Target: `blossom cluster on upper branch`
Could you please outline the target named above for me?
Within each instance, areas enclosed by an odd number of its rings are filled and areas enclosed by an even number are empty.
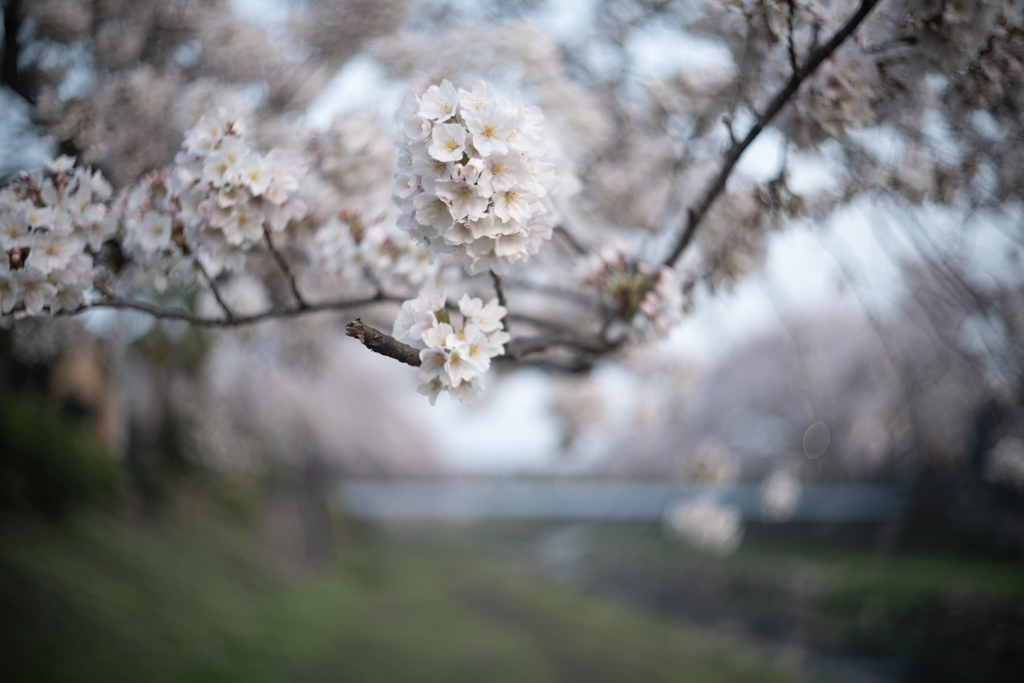
[[[408,97],[397,118],[404,134],[393,200],[404,210],[399,226],[427,244],[431,254],[451,254],[473,274],[490,269],[501,275],[507,274],[512,264],[537,253],[542,242],[551,238],[554,212],[550,196],[557,186],[552,164],[544,159],[544,117],[539,107],[524,105],[519,94],[494,99],[489,83],[480,81],[471,92],[457,89],[446,79],[439,85],[431,85],[421,97]]]

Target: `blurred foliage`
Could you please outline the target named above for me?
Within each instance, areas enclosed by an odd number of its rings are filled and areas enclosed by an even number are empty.
[[[884,660],[900,670],[899,681],[1014,681],[1024,665],[1024,561],[950,546],[880,553],[873,549],[878,529],[845,529],[846,537],[830,539],[822,535],[822,529],[806,526],[801,535],[791,529],[783,539],[776,530],[749,525],[744,545],[730,558],[714,558],[665,538],[658,528],[605,528],[589,536],[580,581],[599,593],[610,593],[688,620],[741,623],[761,636],[781,642],[800,642],[815,654],[853,661]]]
[[[329,681],[530,681],[652,681],[785,681],[799,678],[765,662],[742,644],[627,610],[460,547],[385,542],[349,548],[338,567],[316,575],[285,576],[267,567],[254,543],[241,532],[178,517],[144,527],[104,517],[82,518],[62,529],[33,525],[0,526],[0,666],[5,683],[25,681],[132,681]]]
[[[0,433],[3,437],[0,452],[0,508],[37,512],[50,516],[66,514],[73,507],[88,503],[101,503],[111,500],[118,491],[121,481],[119,466],[84,427],[43,400],[28,394],[15,394],[0,384]]]
[[[195,375],[200,371],[208,346],[206,335],[200,328],[185,324],[182,333],[171,336],[167,331],[175,322],[169,323],[162,321],[153,326],[151,330],[133,343],[133,347],[155,364],[178,368],[190,375]]]
[[[198,374],[202,368],[210,345],[209,332],[199,327],[178,320],[157,320],[148,332],[131,343],[132,347],[157,366],[174,368],[192,376]],[[179,307],[194,313],[198,311],[199,289],[188,291],[174,288],[157,299],[160,306]]]

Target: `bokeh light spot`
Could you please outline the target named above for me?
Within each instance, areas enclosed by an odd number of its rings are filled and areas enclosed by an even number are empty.
[[[820,421],[811,425],[806,432],[803,439],[803,448],[807,457],[812,459],[817,458],[824,454],[828,447],[830,440],[830,433],[825,423]]]

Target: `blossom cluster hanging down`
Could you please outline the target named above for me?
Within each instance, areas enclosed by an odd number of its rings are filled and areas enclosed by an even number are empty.
[[[300,179],[305,170],[298,155],[282,149],[274,149],[265,155],[255,152],[245,138],[245,126],[241,119],[221,110],[216,114],[205,114],[186,135],[171,174],[170,185],[178,200],[179,217],[185,226],[187,243],[203,245],[203,255],[214,262],[214,270],[233,269],[231,254],[248,250],[262,238],[265,224],[274,233],[282,232],[290,221],[300,219],[306,214],[307,206],[298,196]]]
[[[45,170],[22,174],[18,180],[0,190],[0,312],[4,315],[15,313],[38,315],[47,309],[51,312],[77,309],[83,300],[83,294],[93,283],[93,254],[99,251],[112,229],[106,218],[105,200],[111,196],[111,187],[99,171],[75,166],[75,158],[62,155],[55,160],[44,157]]]
[[[430,286],[423,289],[415,299],[404,302],[394,324],[393,337],[420,349],[420,385],[418,392],[427,396],[433,406],[440,391],[447,391],[450,397],[469,405],[483,388],[479,375],[487,370],[493,357],[504,354],[504,344],[511,338],[501,327],[507,310],[494,298],[485,305],[481,298],[472,298],[466,293],[458,302],[461,324],[456,326],[446,305],[446,296]]]
[[[542,242],[551,238],[553,211],[550,195],[557,185],[552,164],[543,160],[544,117],[538,106],[524,107],[519,93],[495,100],[488,83],[481,81],[469,92],[456,88],[446,80],[428,88],[420,98],[409,96],[397,119],[406,139],[398,144],[401,151],[393,198],[404,213],[398,225],[428,245],[431,254],[450,253],[472,274],[490,269],[499,274],[507,274],[512,264],[538,252]]]

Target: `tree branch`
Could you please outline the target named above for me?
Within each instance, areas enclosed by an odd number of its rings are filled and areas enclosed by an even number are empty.
[[[725,188],[726,181],[740,157],[764,128],[796,93],[803,81],[851,35],[877,4],[880,0],[863,0],[861,6],[840,30],[824,45],[811,53],[800,69],[796,71],[783,89],[778,93],[758,119],[743,141],[729,149],[721,171],[698,206],[689,210],[685,229],[664,264],[672,267],[690,243],[697,229],[712,204]]]
[[[788,50],[791,68],[794,75],[799,75],[801,70],[798,64],[794,43],[794,17],[796,10],[795,0],[788,0],[787,26],[788,36]]]
[[[268,227],[264,223],[263,230],[264,234],[269,250],[274,257],[278,265],[285,275],[289,283],[293,295],[299,305],[299,309],[305,309],[310,307],[300,293],[297,284],[296,279],[290,267],[284,257],[274,245]]]
[[[144,302],[109,296],[95,303],[83,305],[76,309],[56,314],[71,316],[92,308],[109,308],[137,310],[162,319],[180,320],[204,327],[240,327],[273,319],[294,317],[315,312],[347,310],[376,303],[398,301],[379,292],[375,296],[358,299],[342,300],[310,305],[305,308],[292,308],[274,309],[258,314],[228,318],[207,318],[182,308],[165,308]]]
[[[609,351],[612,347],[599,341],[579,337],[570,333],[559,333],[511,340],[507,345],[505,355],[495,359],[520,362],[523,356],[542,352],[554,346],[567,346],[583,352],[585,356],[592,358]],[[398,340],[387,334],[367,325],[357,318],[346,325],[346,335],[359,340],[365,347],[374,352],[416,367],[420,366],[419,350]]]
[[[510,340],[506,346],[506,352],[504,358],[518,362],[524,356],[545,351],[552,347],[562,346],[569,347],[594,355],[602,355],[613,348],[596,339],[583,338],[572,334],[551,334],[532,337],[527,337]]]
[[[489,271],[493,281],[499,305],[508,310],[507,303],[503,289],[501,276],[492,270]],[[507,332],[507,320],[504,316],[501,321],[502,329]]]
[[[197,256],[193,259],[207,282],[216,300],[226,315],[229,321],[236,319],[237,317],[227,304],[223,297],[219,288],[215,281],[208,273]]]
[[[374,328],[364,324],[361,319],[357,318],[346,325],[346,335],[358,339],[365,347],[374,352],[397,360],[403,363],[416,367],[420,366],[421,362],[418,349],[401,342],[394,338]]]

